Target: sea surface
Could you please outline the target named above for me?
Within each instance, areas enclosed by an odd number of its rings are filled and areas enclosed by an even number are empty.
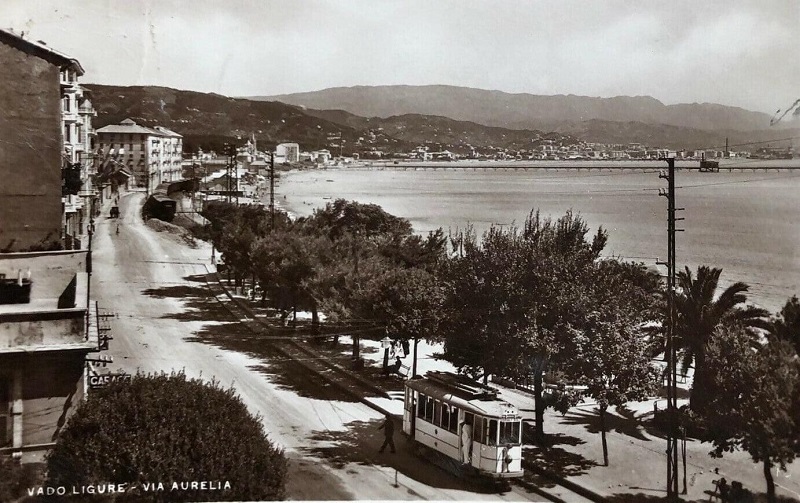
[[[454,169],[374,170],[335,168],[281,173],[276,189],[276,202],[291,213],[303,216],[337,198],[377,204],[389,213],[409,219],[416,232],[423,234],[440,227],[450,233],[472,225],[479,236],[492,225],[506,226],[522,224],[529,213],[538,209],[542,215],[557,218],[569,210],[581,215],[593,234],[600,225],[609,232],[609,240],[604,254],[643,263],[667,271],[655,261],[667,259],[667,199],[658,195],[659,188],[666,187],[666,181],[658,177],[659,169],[615,171]],[[676,174],[676,207],[682,208],[676,240],[677,268],[705,265],[723,268],[720,284],[724,287],[740,280],[750,285],[749,301],[775,313],[793,295],[800,295],[800,171],[739,171],[712,173],[678,170]]]

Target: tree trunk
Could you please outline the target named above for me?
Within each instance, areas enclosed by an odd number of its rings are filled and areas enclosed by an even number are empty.
[[[419,340],[420,339],[416,338],[414,340],[413,354],[413,358],[412,369],[411,378],[416,377],[417,373],[417,348]],[[416,412],[412,413],[412,419],[415,414],[414,413]]]
[[[767,499],[768,503],[776,503],[776,499],[775,488],[774,480],[771,472],[772,464],[768,456],[767,456],[763,463],[763,470],[764,474],[767,484]]]
[[[695,365],[694,374],[690,398],[689,408],[695,413],[702,414],[705,409],[712,391],[709,387],[710,383],[705,367],[705,356],[699,353],[695,357]]]
[[[316,301],[312,299],[311,304],[311,312],[312,316],[311,327],[312,334],[314,337],[314,343],[323,343],[322,338],[318,337],[320,331],[319,328],[319,319],[318,314],[317,305]]]
[[[537,443],[541,443],[544,439],[543,424],[545,405],[543,398],[543,383],[541,371],[537,370],[534,374],[535,413],[535,438]]]
[[[607,405],[600,405],[599,414],[601,434],[604,465],[605,466],[609,466],[608,451],[607,441],[606,434],[606,415]]]

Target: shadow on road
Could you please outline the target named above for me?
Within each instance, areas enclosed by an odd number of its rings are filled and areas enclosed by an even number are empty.
[[[398,482],[402,490],[403,480],[406,477],[428,486],[445,489],[453,489],[488,494],[496,492],[494,488],[479,481],[460,478],[416,454],[413,442],[400,432],[400,422],[396,421],[396,432],[394,436],[397,452],[393,454],[388,449],[383,453],[377,453],[384,440],[382,431],[377,430],[384,420],[383,419],[370,421],[355,421],[348,423],[346,431],[317,431],[309,438],[319,445],[302,449],[308,453],[326,459],[332,467],[345,470],[348,464],[354,463],[364,466],[374,466],[395,469],[398,473]],[[393,484],[393,475],[383,472],[390,480]]]
[[[579,454],[570,452],[558,446],[573,446],[584,444],[584,441],[576,437],[560,434],[548,434],[546,440],[543,445],[534,445],[527,443],[523,448],[523,456],[526,461],[536,467],[549,473],[562,477],[569,477],[581,475],[587,473],[590,468],[596,466],[595,462],[586,458]],[[556,485],[551,479],[532,473],[530,482],[543,487],[552,487]]]
[[[187,281],[193,281],[201,284],[197,286],[183,285],[173,285],[148,289],[143,292],[147,295],[156,298],[177,298],[182,300],[182,305],[179,311],[166,314],[161,317],[180,321],[201,323],[201,327],[183,340],[211,345],[222,349],[237,352],[258,360],[259,364],[251,367],[282,388],[297,393],[299,396],[323,400],[356,401],[352,396],[333,386],[295,361],[289,358],[276,347],[281,341],[269,340],[268,327],[256,325],[260,333],[256,333],[246,324],[255,324],[252,320],[237,320],[223,304],[211,295],[206,285],[204,274],[182,278]]]
[[[606,432],[614,432],[644,441],[649,441],[652,439],[644,434],[645,425],[643,424],[642,417],[637,417],[634,412],[623,407],[616,407],[618,415],[613,413],[606,413]],[[580,409],[572,409],[561,420],[562,424],[575,425],[584,425],[587,431],[597,434],[601,432],[599,413],[594,409],[590,410]]]

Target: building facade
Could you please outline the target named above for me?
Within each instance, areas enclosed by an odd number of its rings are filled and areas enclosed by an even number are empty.
[[[181,166],[183,149],[182,136],[166,128],[159,126],[152,128],[142,126],[128,118],[116,125],[108,125],[97,130],[97,152],[96,156],[98,169],[105,172],[119,168],[124,169],[133,176],[135,185],[145,188],[149,193],[161,183],[179,180],[182,178]]]
[[[3,111],[0,121],[0,174],[4,182],[0,185],[0,252],[44,249],[73,248],[72,237],[80,235],[79,224],[67,231],[65,214],[76,215],[83,205],[79,193],[85,188],[81,165],[75,166],[72,162],[81,162],[80,148],[73,148],[68,152],[67,146],[76,147],[79,143],[77,133],[90,134],[81,119],[78,77],[84,73],[78,61],[57,52],[40,43],[31,42],[14,33],[0,30],[0,89],[0,105]],[[80,219],[70,216],[70,225]],[[77,136],[65,138],[67,132]],[[62,201],[62,179],[65,196]]]
[[[276,146],[276,162],[298,163],[300,159],[300,149],[298,143],[281,143]]]

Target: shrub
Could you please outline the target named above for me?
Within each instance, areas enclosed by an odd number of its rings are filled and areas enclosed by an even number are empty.
[[[12,501],[21,498],[26,495],[26,489],[40,485],[42,480],[41,470],[41,466],[37,464],[31,464],[21,465],[18,461],[11,458],[12,456],[0,455],[0,501]]]
[[[269,441],[258,418],[252,416],[232,389],[222,389],[217,382],[205,383],[198,379],[188,379],[183,372],[169,374],[147,375],[139,373],[128,383],[116,383],[95,391],[78,409],[65,427],[47,461],[49,486],[80,487],[108,484],[127,484],[125,493],[119,500],[151,501],[274,500],[283,498],[287,465],[283,452]],[[191,487],[191,482],[212,482],[208,487]]]

